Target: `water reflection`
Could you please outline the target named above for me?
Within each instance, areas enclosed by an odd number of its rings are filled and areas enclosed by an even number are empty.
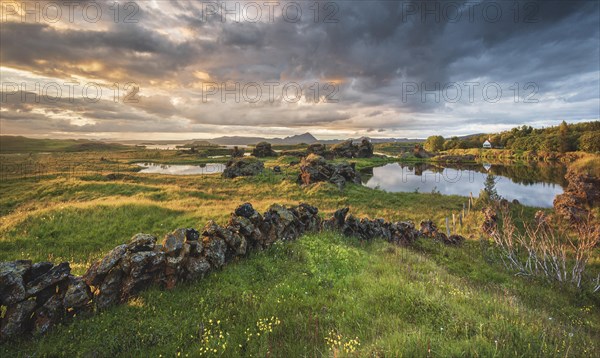
[[[181,175],[197,175],[221,173],[223,172],[226,166],[220,163],[212,163],[196,165],[171,165],[165,164],[143,163],[138,163],[137,165],[143,168],[139,173],[158,174]]]
[[[489,164],[485,167],[481,164],[464,165],[459,164],[443,166],[425,163],[409,164],[395,163],[363,171],[362,176],[364,185],[373,188],[377,187],[392,192],[439,192],[446,195],[456,195],[467,196],[471,193],[476,197],[483,188],[486,177],[489,172],[497,177],[496,189],[501,196],[511,201],[515,199],[525,205],[543,207],[552,207],[552,203],[555,196],[563,192],[562,186],[567,186],[564,177],[566,170],[565,166],[542,163],[537,163],[531,166],[519,165],[503,165]]]

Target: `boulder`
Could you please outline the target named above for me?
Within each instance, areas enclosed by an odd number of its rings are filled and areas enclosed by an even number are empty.
[[[121,302],[120,298],[122,282],[124,275],[123,271],[118,268],[114,268],[106,275],[96,291],[94,299],[97,309],[102,310]]]
[[[234,178],[242,176],[252,176],[260,174],[264,169],[264,164],[259,160],[255,158],[247,157],[242,158],[238,158],[230,160],[226,165],[226,167],[222,175],[225,178]]]
[[[309,145],[306,151],[307,155],[310,154],[314,154],[325,157],[327,154],[327,150],[326,145],[318,143],[314,143],[314,144]]]
[[[27,282],[37,279],[40,276],[46,273],[53,267],[54,267],[54,264],[50,262],[40,262],[32,265],[31,268],[24,277],[24,280]]]
[[[152,251],[155,246],[157,238],[151,235],[141,233],[137,233],[131,240],[127,247],[127,251],[134,253],[142,251]]]
[[[126,253],[128,248],[128,244],[124,244],[116,247],[108,253],[105,257],[100,260],[95,262],[86,272],[83,277],[86,283],[90,286],[97,286],[102,283],[104,279],[111,269],[116,266]]]
[[[432,154],[431,154],[424,150],[424,149],[420,144],[416,144],[414,147],[413,152],[413,156],[417,158],[428,158],[432,157]]]
[[[127,259],[127,269],[125,278],[124,278],[121,290],[121,296],[123,300],[142,291],[156,281],[156,273],[163,271],[165,266],[165,253],[156,251],[144,251],[131,254]]]
[[[259,158],[266,157],[273,157],[277,156],[277,154],[272,148],[270,143],[266,142],[261,142],[257,144],[256,145],[252,151],[252,156]]]
[[[234,212],[235,216],[241,216],[249,219],[258,214],[251,204],[249,203],[244,203],[236,208]]]
[[[373,157],[373,153],[374,147],[370,140],[366,139],[362,139],[361,143],[359,144],[358,149],[356,153],[356,157],[359,158],[369,158]]]
[[[242,149],[238,148],[238,146],[234,146],[231,154],[231,158],[239,158],[244,157],[245,151]]]
[[[207,259],[211,266],[217,268],[221,268],[225,263],[225,257],[226,245],[223,239],[216,237],[207,237],[204,242],[205,250],[205,254]]]
[[[276,241],[281,240],[283,241],[296,239],[302,232],[302,228],[298,225],[299,221],[292,211],[278,204],[274,204],[264,213],[263,220],[260,230],[265,234],[266,238],[265,245],[268,246]]]
[[[169,256],[178,256],[181,251],[184,247],[185,241],[187,240],[186,235],[186,229],[177,229],[172,232],[166,235],[162,245],[163,252]]]
[[[70,274],[70,266],[68,262],[64,262],[60,264],[55,266],[42,275],[39,276],[35,279],[27,283],[26,288],[26,293],[27,297],[33,296],[42,291],[68,278]]]
[[[296,207],[293,211],[298,219],[299,219],[303,226],[303,231],[308,232],[316,232],[320,229],[321,225],[321,220],[318,214],[318,209],[315,207],[305,203],[301,203],[298,207]]]
[[[32,323],[30,318],[36,306],[36,302],[33,300],[26,300],[8,306],[4,316],[2,319],[0,329],[0,338],[5,339],[20,336],[29,330]]]
[[[27,276],[32,266],[30,260],[18,260],[20,261],[6,262],[0,262],[0,305],[4,306],[8,306],[23,300],[25,299],[26,295],[24,276]]]
[[[204,277],[211,269],[210,263],[208,261],[205,257],[192,257],[187,260],[185,265],[186,277],[187,280],[193,280]]]
[[[355,158],[358,151],[358,146],[354,145],[351,139],[343,142],[336,144],[331,147],[331,151],[333,152],[336,157],[349,158]]]
[[[436,225],[430,220],[425,220],[427,221],[422,221],[420,224],[420,232],[422,236],[433,238],[438,234],[438,229]]]
[[[361,183],[360,175],[356,170],[354,164],[343,163],[335,164],[327,162],[323,157],[312,154],[305,158],[304,158],[301,164],[301,172],[298,177],[297,182],[300,184],[310,184],[323,181],[330,182],[337,185],[342,190],[347,182],[358,184]]]
[[[449,245],[458,245],[462,244],[465,240],[465,239],[463,236],[455,234],[451,235],[442,243]]]
[[[221,227],[211,220],[207,224],[204,229],[202,235],[211,238],[215,238],[222,239],[227,246],[226,255],[226,261],[236,256],[245,255],[246,253],[247,245],[246,240],[243,235],[240,235],[235,228]]]
[[[49,331],[54,326],[62,321],[65,315],[65,309],[63,305],[63,294],[56,294],[46,301],[42,306],[35,310],[33,317],[33,332],[39,334],[43,334]]]
[[[84,282],[82,278],[78,277],[70,277],[68,287],[63,299],[63,304],[64,308],[68,311],[73,311],[76,313],[81,310],[89,307],[90,301],[92,298],[92,294],[90,289],[88,285]]]

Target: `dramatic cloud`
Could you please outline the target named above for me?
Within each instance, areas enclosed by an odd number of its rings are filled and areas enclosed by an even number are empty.
[[[2,77],[0,121],[3,134],[109,137],[203,138],[224,134],[255,135],[287,135],[307,131],[322,137],[343,137],[351,135],[421,137],[438,133],[450,135],[499,130],[522,124],[548,126],[563,121],[599,120],[600,116],[600,8],[596,1],[374,1],[362,2],[332,1],[310,2],[172,1],[76,1],[2,2],[0,64]]]

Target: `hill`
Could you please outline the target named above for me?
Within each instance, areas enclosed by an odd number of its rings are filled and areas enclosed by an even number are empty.
[[[207,140],[213,143],[223,145],[250,145],[265,141],[275,145],[294,145],[303,143],[310,144],[318,142],[318,141],[312,134],[308,133],[303,133],[305,134],[289,136],[284,138],[271,138],[255,137],[233,136],[225,136]]]
[[[29,138],[21,136],[0,136],[0,153],[18,153],[41,152],[72,152],[95,151],[117,151],[131,149],[125,145],[114,143],[107,143],[99,141],[95,141],[80,139],[43,139]]]

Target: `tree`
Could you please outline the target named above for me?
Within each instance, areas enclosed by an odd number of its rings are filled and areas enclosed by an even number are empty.
[[[570,146],[569,143],[569,139],[568,137],[569,133],[569,129],[567,123],[563,120],[560,125],[559,128],[559,146],[558,150],[563,153],[568,151]]]
[[[428,137],[424,144],[424,149],[427,151],[431,152],[435,152],[443,150],[444,144],[444,139],[443,137],[438,135],[439,136],[432,136]]]
[[[493,174],[489,173],[488,172],[484,185],[484,189],[483,191],[486,195],[489,200],[493,201],[497,201],[503,198],[497,193],[496,186],[497,179],[496,178]]]
[[[580,150],[588,152],[600,152],[600,130],[598,131],[594,131],[585,133],[580,136],[579,141],[579,146]]]

